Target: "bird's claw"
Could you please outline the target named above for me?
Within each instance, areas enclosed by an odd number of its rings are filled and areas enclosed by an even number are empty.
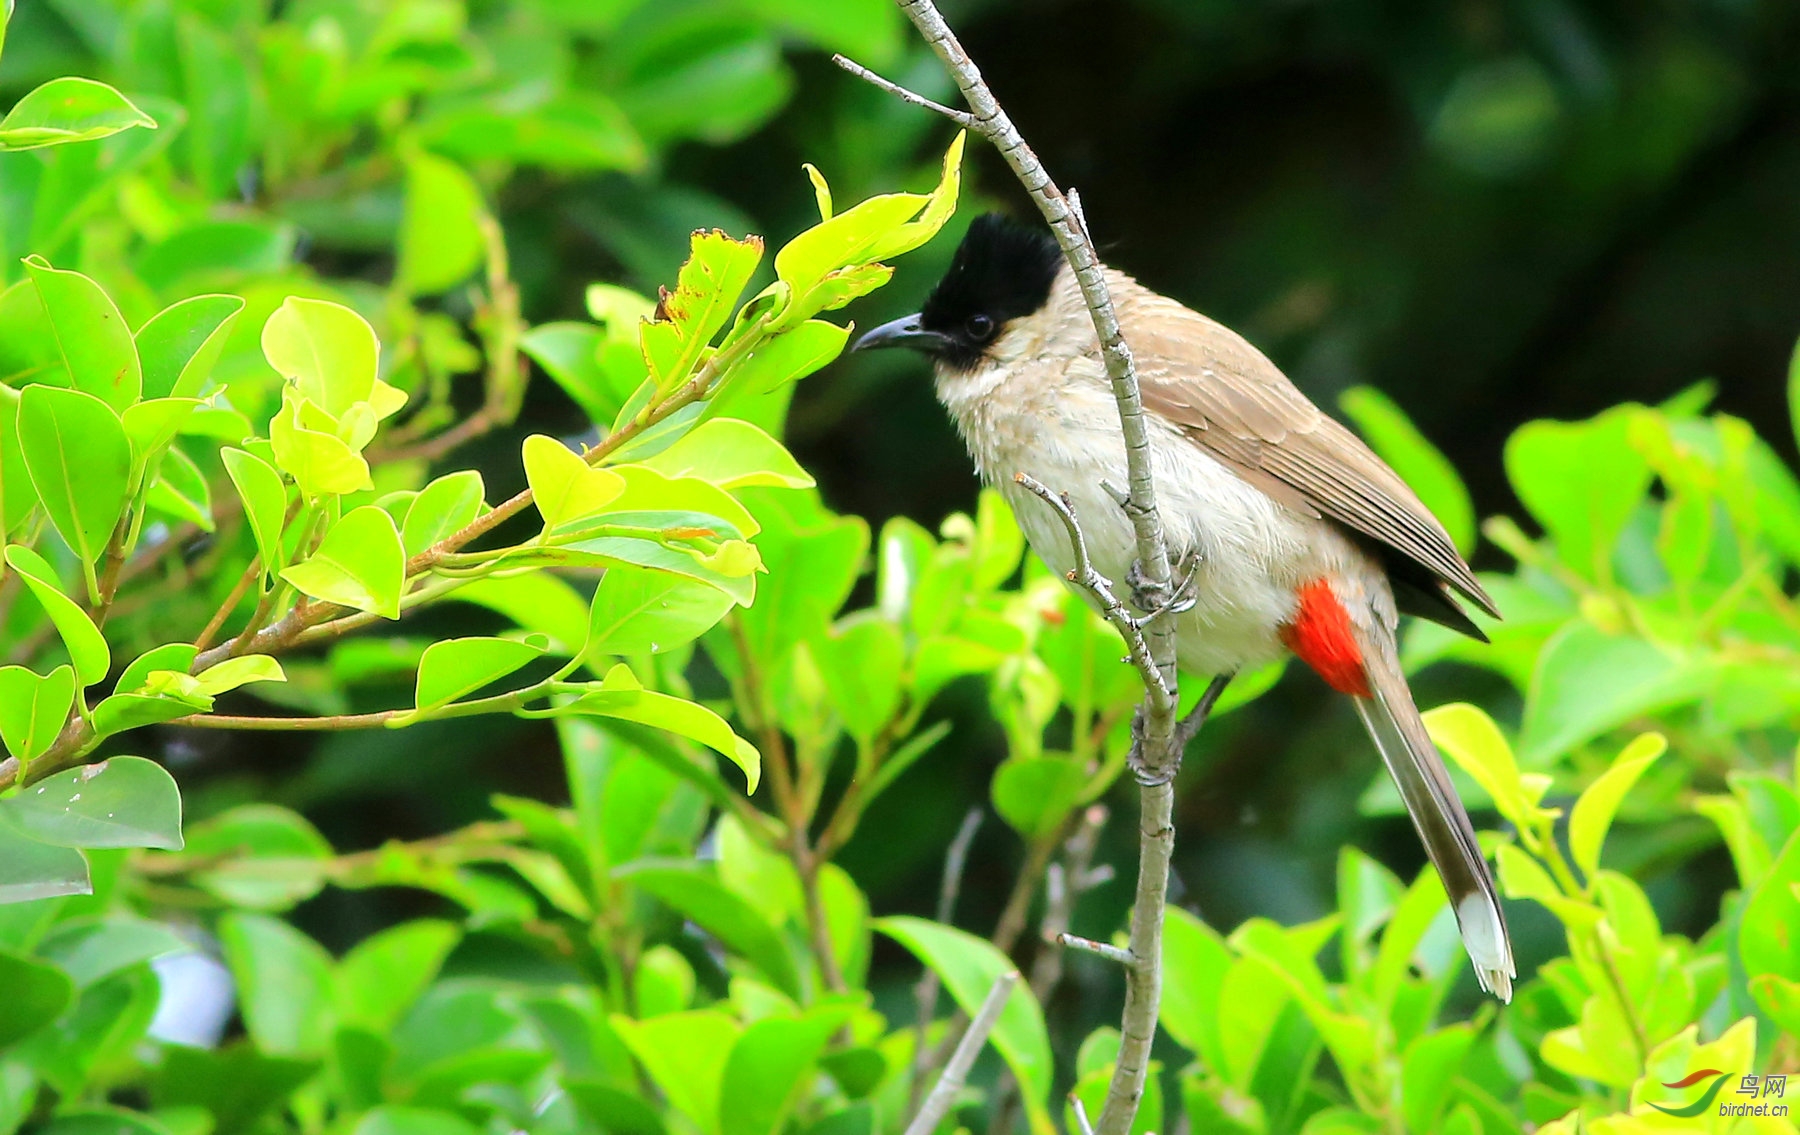
[[[1125,581],[1129,587],[1132,604],[1145,614],[1134,618],[1134,622],[1140,629],[1165,614],[1181,614],[1193,608],[1197,601],[1195,582],[1201,558],[1196,550],[1187,554],[1176,566],[1176,583],[1151,581],[1144,576],[1139,562],[1134,561],[1127,571]]]
[[[1144,713],[1139,709],[1133,716],[1131,727],[1132,740],[1127,758],[1128,766],[1138,784],[1147,788],[1169,784],[1178,773],[1183,753],[1183,746],[1173,746],[1172,759],[1167,768],[1158,770],[1150,767],[1144,757]]]

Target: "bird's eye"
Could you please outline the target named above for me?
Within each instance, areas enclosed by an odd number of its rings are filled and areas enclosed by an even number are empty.
[[[988,315],[978,313],[970,317],[966,323],[966,328],[970,336],[977,340],[986,340],[994,333],[994,322]]]

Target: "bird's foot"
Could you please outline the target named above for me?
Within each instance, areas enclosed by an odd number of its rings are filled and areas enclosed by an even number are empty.
[[[1127,571],[1125,578],[1133,605],[1144,614],[1133,621],[1141,628],[1165,614],[1179,614],[1192,609],[1197,601],[1195,582],[1201,558],[1197,551],[1190,551],[1175,566],[1175,579],[1174,583],[1153,581],[1146,578],[1138,561],[1134,561]]]
[[[1127,758],[1128,767],[1139,785],[1146,787],[1166,785],[1172,781],[1179,770],[1182,754],[1181,745],[1173,746],[1172,759],[1165,769],[1151,769],[1145,758],[1145,723],[1141,707],[1134,715],[1131,726],[1132,741]]]
[[[1175,743],[1178,752],[1184,751],[1187,744],[1197,735],[1208,719],[1213,708],[1227,686],[1235,675],[1229,672],[1213,677],[1197,703],[1177,725],[1175,732]]]
[[[1144,757],[1145,737],[1144,717],[1141,709],[1134,714],[1131,726],[1132,739],[1126,762],[1138,784],[1148,787],[1169,784],[1177,774],[1187,745],[1200,731],[1234,674],[1226,673],[1214,677],[1194,707],[1175,726],[1171,747],[1172,760],[1166,769],[1152,769]]]

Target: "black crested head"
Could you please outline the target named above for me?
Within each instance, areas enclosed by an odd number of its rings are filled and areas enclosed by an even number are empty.
[[[991,212],[975,219],[954,255],[950,267],[925,302],[920,314],[920,327],[943,336],[943,344],[934,351],[947,365],[963,369],[972,368],[1009,321],[1033,314],[1045,306],[1065,257],[1052,235],[1042,226],[1021,223]]]

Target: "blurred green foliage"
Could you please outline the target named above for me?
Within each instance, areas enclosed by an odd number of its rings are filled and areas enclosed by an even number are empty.
[[[928,527],[893,513],[927,483],[918,454],[873,485],[839,484],[877,523],[834,510],[786,449],[792,383],[841,351],[845,329],[816,317],[880,288],[950,218],[961,159],[909,176],[931,195],[887,195],[842,210],[790,168],[808,156],[855,202],[912,164],[927,118],[847,88],[827,104],[794,99],[819,47],[895,72],[920,58],[887,0],[682,3],[27,2],[0,41],[0,1131],[874,1135],[901,1130],[969,1012],[1013,965],[1026,975],[947,1126],[1073,1128],[1067,1095],[1097,1110],[1116,1050],[1117,973],[1041,941],[1069,929],[1103,938],[1123,922],[1109,866],[1131,825],[1108,822],[1138,688],[1114,633],[1026,554],[1004,505],[988,494]],[[1406,641],[1421,690],[1456,689],[1427,719],[1489,834],[1524,963],[1517,999],[1506,1008],[1476,1000],[1441,888],[1411,847],[1350,847],[1401,828],[1399,802],[1362,749],[1351,770],[1309,782],[1286,821],[1300,844],[1331,842],[1336,894],[1328,910],[1304,886],[1199,858],[1195,887],[1255,896],[1252,918],[1171,910],[1162,1023],[1167,1041],[1136,1129],[1307,1134],[1794,1130],[1786,1118],[1678,1117],[1711,1067],[1741,1100],[1741,1078],[1800,1069],[1800,485],[1777,448],[1701,386],[1576,422],[1489,414],[1520,515],[1463,484],[1466,443],[1355,385],[1395,288],[1343,305],[1306,279],[1249,325],[1278,344],[1306,327],[1317,336],[1301,367],[1444,518],[1508,616],[1489,647],[1420,625]],[[1603,213],[1716,143],[1756,93],[1761,56],[1741,38],[1779,19],[1746,6],[1582,62],[1574,8],[1540,4],[1512,50],[1479,12],[1407,26],[1353,14],[1143,3],[1153,57],[1206,42],[1227,77],[1270,58],[1257,38],[1297,20],[1316,49],[1382,60],[1400,75],[1432,180],[1531,189]],[[1251,744],[1320,767],[1318,734],[1244,708],[1281,669],[1239,679],[1209,752]],[[879,369],[855,373],[797,408],[800,434],[860,397],[907,398]],[[1258,242],[1322,210],[1274,202],[1242,246],[1234,289],[1281,271]],[[316,750],[202,730],[207,715],[330,729]],[[955,814],[979,804],[999,834],[965,824],[934,913],[908,864],[939,863]],[[1092,215],[1179,227],[1079,176]],[[1480,262],[1480,240],[1506,228],[1435,217],[1468,238],[1426,267]],[[802,231],[766,258],[743,208]],[[1040,51],[1058,21],[990,17]],[[1213,811],[1221,768],[1198,760],[1191,800]],[[1385,278],[1323,240],[1345,282]],[[883,446],[917,444],[904,412],[885,416]],[[1107,99],[1138,93],[1169,69],[1147,63]]]

